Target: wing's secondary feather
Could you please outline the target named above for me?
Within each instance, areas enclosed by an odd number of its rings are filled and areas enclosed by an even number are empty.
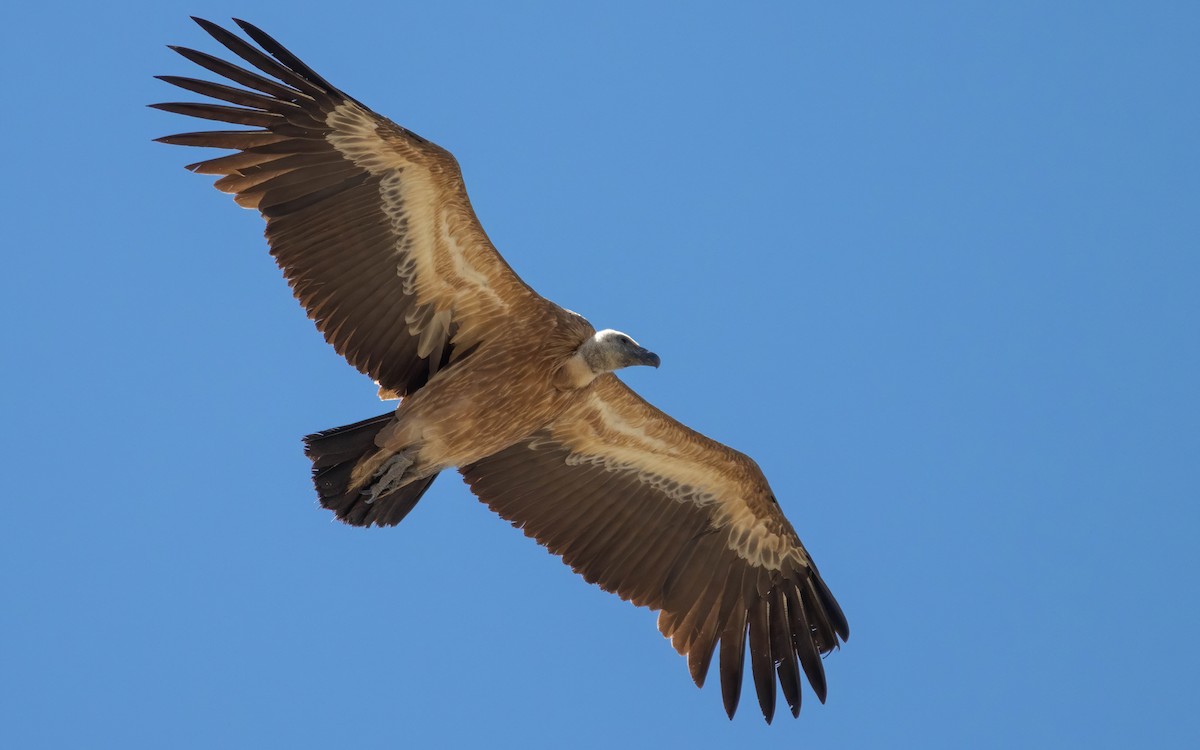
[[[242,21],[237,23],[262,50],[215,24],[197,19],[199,25],[252,70],[193,49],[171,47],[186,59],[226,79],[222,83],[181,76],[161,76],[163,81],[222,103],[181,102],[151,105],[170,112],[253,128],[246,130],[183,133],[158,139],[164,143],[235,150],[234,154],[207,159],[188,166],[194,171],[220,176],[214,186],[233,195],[240,206],[256,209],[265,217],[271,251],[296,295],[327,340],[348,361],[397,397],[412,393],[437,372],[462,359],[502,328],[511,329],[549,305],[521,280],[493,248],[471,207],[458,165],[449,152],[377,114],[332,85],[264,32]]]
[[[250,128],[183,133],[158,139],[165,143],[233,151],[191,164],[188,169],[218,177],[214,185],[263,215],[273,256],[296,296],[329,343],[356,368],[377,380],[385,397],[410,395],[439,373],[469,359],[492,367],[505,349],[485,346],[494,336],[547,335],[542,325],[564,313],[530,289],[497,253],[474,215],[457,163],[447,151],[370,110],[332,85],[267,34],[247,23],[236,21],[257,47],[218,25],[197,19],[202,28],[248,67],[188,48],[171,48],[223,81],[163,75],[164,82],[216,101],[152,105],[169,112]],[[608,373],[583,390],[555,420],[527,439],[460,469],[475,493],[498,513],[561,557],[588,581],[659,613],[659,629],[686,658],[692,679],[702,687],[714,656],[718,662],[723,702],[731,718],[739,702],[747,651],[759,706],[769,722],[774,715],[777,684],[794,716],[800,711],[802,674],[819,700],[825,701],[826,684],[821,657],[849,637],[847,621],[753,460],[668,418]],[[327,471],[345,456],[337,453],[321,457]],[[396,522],[412,504],[398,508],[384,522]]]
[[[637,396],[614,376],[606,374],[554,423],[527,440],[461,470],[474,492],[495,511],[547,547],[586,579],[638,605],[660,610],[659,629],[687,659],[693,679],[701,686],[718,644],[723,700],[731,717],[739,702],[745,645],[748,637],[751,669],[760,706],[768,722],[774,714],[776,680],[794,716],[800,711],[800,672],[823,703],[827,691],[820,657],[850,635],[845,618],[790,524],[783,515],[758,467],[748,458],[681,425]]]

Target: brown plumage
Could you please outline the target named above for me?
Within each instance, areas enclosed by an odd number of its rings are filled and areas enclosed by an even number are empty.
[[[158,103],[158,109],[252,128],[188,133],[160,138],[165,143],[226,149],[235,153],[190,164],[192,171],[220,176],[215,185],[265,217],[271,252],[308,315],[337,352],[379,384],[381,396],[402,399],[395,412],[305,438],[320,502],[349,524],[386,526],[400,523],[443,468],[458,467],[473,491],[495,511],[562,558],[585,579],[641,606],[660,610],[659,628],[686,659],[694,681],[701,686],[716,654],[726,711],[732,717],[739,700],[746,649],[760,706],[768,722],[773,717],[777,681],[794,716],[800,710],[802,673],[822,703],[827,690],[821,658],[849,636],[847,622],[753,460],[678,423],[634,394],[611,371],[635,364],[658,366],[658,358],[618,331],[596,331],[587,321],[538,295],[517,276],[494,249],[473,213],[457,163],[447,151],[376,114],[323,79],[266,34],[246,22],[236,22],[261,50],[222,28],[197,18],[203,28],[256,72],[194,50],[172,47],[187,59],[241,87],[167,75],[166,82],[225,103]]]

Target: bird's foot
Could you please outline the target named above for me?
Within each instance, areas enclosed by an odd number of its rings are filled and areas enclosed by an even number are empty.
[[[370,504],[377,499],[394,491],[411,481],[412,477],[406,477],[406,472],[414,465],[414,460],[406,451],[393,456],[383,463],[372,475],[376,480],[359,492],[368,496],[364,502]]]

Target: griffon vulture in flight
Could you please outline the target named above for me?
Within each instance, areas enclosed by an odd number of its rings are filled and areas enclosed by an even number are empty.
[[[402,399],[394,412],[306,437],[319,502],[348,524],[390,526],[401,522],[442,470],[456,467],[481,501],[565,561],[586,580],[638,605],[660,610],[659,629],[687,659],[692,679],[701,686],[717,648],[723,701],[730,718],[738,705],[747,643],[758,701],[768,722],[774,714],[776,679],[794,716],[801,710],[801,671],[821,702],[827,695],[822,656],[848,637],[847,621],[753,460],[684,426],[643,400],[612,373],[625,366],[659,364],[659,358],[620,331],[595,329],[586,319],[542,297],[521,280],[494,248],[472,210],[458,165],[451,153],[379,115],[326,81],[272,38],[247,22],[236,22],[261,50],[213,23],[196,19],[204,30],[257,72],[192,49],[172,48],[228,83],[165,75],[161,80],[225,103],[172,103],[153,105],[161,110],[250,128],[167,135],[160,142],[233,151],[189,166],[195,172],[221,176],[214,185],[263,215],[271,252],[299,301],[335,350],[379,384],[381,396]]]

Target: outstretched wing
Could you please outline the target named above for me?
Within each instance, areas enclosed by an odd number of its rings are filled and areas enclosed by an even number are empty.
[[[517,276],[494,249],[472,210],[457,162],[449,152],[382,117],[328,83],[268,35],[246,22],[235,21],[267,54],[213,23],[195,19],[203,29],[259,73],[195,50],[171,47],[189,60],[238,86],[173,76],[159,78],[182,88],[229,104],[172,103],[151,105],[167,111],[251,128],[187,133],[157,139],[170,144],[231,149],[236,153],[188,165],[192,171],[222,176],[214,185],[265,216],[270,249],[296,295],[329,343],[354,366],[377,381],[389,395],[403,396],[416,390],[438,371],[462,359],[503,326],[511,326],[548,304]]]
[[[822,703],[827,692],[821,657],[850,634],[844,615],[782,511],[757,465],[747,457],[684,426],[647,403],[610,373],[598,379],[565,414],[537,435],[461,470],[474,492],[495,511],[547,547],[589,581],[639,605],[661,610],[658,627],[687,658],[692,678],[701,686],[718,643],[723,700],[731,718],[738,704],[748,632],[752,672],[762,713],[769,722],[774,714],[776,675],[793,715],[800,713],[801,670]]]

